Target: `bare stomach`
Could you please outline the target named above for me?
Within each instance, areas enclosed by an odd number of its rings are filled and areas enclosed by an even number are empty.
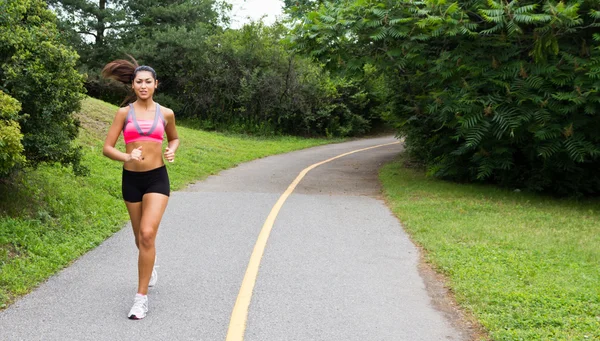
[[[163,157],[162,144],[160,143],[149,141],[142,141],[138,142],[133,142],[126,145],[126,153],[131,153],[135,149],[141,146],[142,148],[142,160],[132,160],[124,163],[124,169],[131,171],[147,171],[158,168],[164,165]]]

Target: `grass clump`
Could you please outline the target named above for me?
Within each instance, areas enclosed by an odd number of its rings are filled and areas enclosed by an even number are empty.
[[[82,102],[82,109],[78,116],[82,125],[78,142],[83,146],[84,152],[83,164],[89,168],[90,176],[77,177],[69,170],[56,165],[43,165],[35,170],[19,174],[8,180],[0,183],[0,308],[4,308],[17,297],[24,294],[123,227],[128,218],[127,212],[121,197],[121,163],[110,160],[101,154],[105,135],[118,108],[96,99],[88,98]],[[205,132],[178,124],[181,143],[174,164],[167,163],[172,190],[178,190],[191,183],[243,162],[270,155],[338,141],[321,139],[305,139],[293,137],[255,137]],[[122,138],[117,147],[124,150]]]
[[[448,284],[455,294],[458,303],[472,313],[488,331],[492,340],[600,340],[600,208],[598,200],[578,201],[552,198],[504,190],[489,186],[454,184],[426,177],[422,171],[404,168],[404,159],[383,167],[380,174],[387,198],[393,210],[414,240],[426,250],[426,259],[448,277]]]

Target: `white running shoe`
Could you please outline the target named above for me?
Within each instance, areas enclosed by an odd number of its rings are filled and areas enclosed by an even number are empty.
[[[155,286],[158,278],[156,269],[157,265],[157,256],[155,256],[155,261],[151,276],[148,286],[151,287]]]
[[[155,286],[157,281],[157,272],[155,266],[152,271],[152,273],[148,286],[151,287]]]
[[[148,299],[147,295],[136,294],[134,301],[134,303],[128,315],[128,318],[134,320],[138,320],[142,319],[147,316],[146,315],[148,311]]]

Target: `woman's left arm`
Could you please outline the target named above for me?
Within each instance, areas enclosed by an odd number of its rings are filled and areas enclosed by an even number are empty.
[[[179,146],[179,139],[178,134],[176,128],[175,120],[175,116],[172,110],[168,109],[165,113],[165,118],[166,122],[165,131],[167,135],[168,145],[164,153],[164,157],[170,162],[174,161],[176,151]]]

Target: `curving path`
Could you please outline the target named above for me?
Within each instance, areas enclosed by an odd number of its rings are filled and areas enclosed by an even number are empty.
[[[235,302],[258,236],[268,215],[282,194],[303,169],[313,164],[353,150],[394,142],[394,138],[378,138],[323,146],[249,162],[190,186],[186,190],[173,193],[158,235],[158,285],[150,290],[150,310],[146,319],[137,322],[126,319],[136,288],[136,252],[129,225],[31,293],[0,313],[0,340],[225,340]],[[393,158],[403,149],[399,143],[348,155],[315,168],[304,177],[279,211],[265,248],[249,306],[244,339],[257,341],[274,340],[404,340],[408,341],[469,340],[469,334],[454,323],[454,317],[437,309],[419,273],[419,254],[381,198],[376,169]]]

